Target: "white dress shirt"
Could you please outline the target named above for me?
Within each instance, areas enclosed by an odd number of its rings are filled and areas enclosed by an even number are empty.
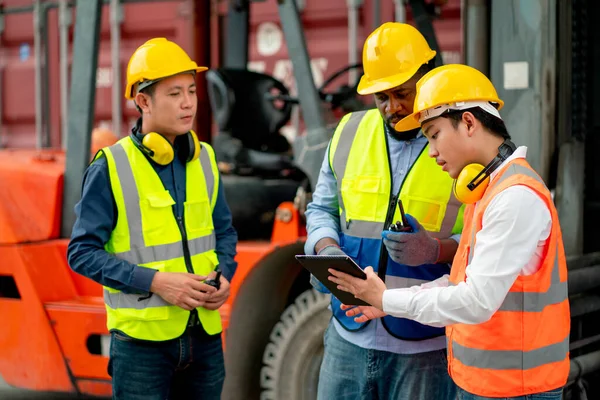
[[[494,197],[484,212],[482,228],[477,234],[472,260],[466,269],[466,282],[461,282],[455,286],[448,286],[448,275],[422,285],[409,288],[386,290],[383,295],[383,311],[395,317],[408,318],[430,326],[441,327],[456,323],[477,324],[488,321],[501,305],[511,287],[519,275],[530,275],[538,271],[541,265],[545,245],[550,233],[552,224],[551,214],[544,201],[533,191],[524,185],[517,185],[509,188]],[[492,179],[508,161],[518,158],[526,158],[527,147],[521,146],[491,175]]]

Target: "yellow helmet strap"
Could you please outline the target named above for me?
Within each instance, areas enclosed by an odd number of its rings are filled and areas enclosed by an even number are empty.
[[[479,164],[470,164],[465,167],[454,182],[453,190],[456,198],[464,204],[472,204],[480,200],[485,192],[489,183],[489,176],[507,159],[512,155],[516,148],[513,142],[507,139],[498,147],[498,155],[485,167]]]

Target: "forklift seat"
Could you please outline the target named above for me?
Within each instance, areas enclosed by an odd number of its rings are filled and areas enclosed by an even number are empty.
[[[287,88],[279,81],[268,75],[247,70],[222,68],[208,71],[206,75],[208,83],[208,92],[215,119],[220,132],[228,133],[233,137],[242,141],[244,147],[260,151],[281,153],[290,150],[290,145],[284,137],[280,135],[279,130],[290,120],[292,109],[292,103],[280,101],[273,101],[270,97],[279,95],[290,96]]]
[[[279,81],[269,75],[241,69],[220,68],[207,71],[206,75],[210,103],[215,121],[218,127],[219,133],[214,139],[213,143],[218,160],[234,165],[236,171],[250,171],[243,174],[268,176],[272,175],[279,177],[282,170],[297,169],[292,160],[291,144],[279,131],[290,119],[293,105],[288,101],[273,100],[273,96],[290,97],[287,88]]]

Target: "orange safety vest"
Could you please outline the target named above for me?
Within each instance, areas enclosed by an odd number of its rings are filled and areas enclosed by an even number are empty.
[[[540,269],[531,276],[518,276],[500,307],[487,322],[479,324],[454,324],[446,328],[448,347],[449,373],[456,384],[469,393],[489,397],[513,397],[548,391],[564,386],[568,377],[570,361],[569,352],[570,315],[567,284],[567,268],[558,216],[549,191],[541,179],[524,159],[516,159],[508,163],[490,183],[479,203],[466,206],[464,217],[464,227],[460,243],[451,269],[450,284],[455,285],[466,280],[466,268],[471,262],[477,234],[481,229],[484,211],[496,195],[513,185],[524,185],[535,191],[544,201],[551,213],[552,227]]]

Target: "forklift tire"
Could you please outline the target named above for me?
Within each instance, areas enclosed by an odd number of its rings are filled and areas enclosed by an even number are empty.
[[[311,400],[316,399],[319,373],[324,351],[323,336],[331,318],[331,312],[328,308],[330,297],[313,289],[309,289],[299,295],[293,303],[285,309],[280,320],[274,327],[270,336],[270,341],[266,347],[263,358],[264,365],[261,371],[261,400],[275,400],[279,399],[294,400]]]

